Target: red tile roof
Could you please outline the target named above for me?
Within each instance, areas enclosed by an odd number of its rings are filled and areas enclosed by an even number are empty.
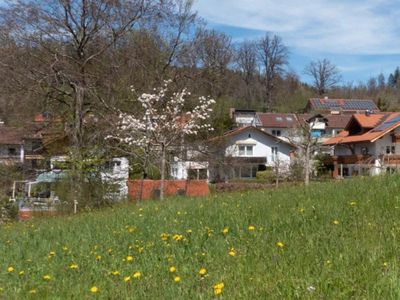
[[[361,114],[354,114],[353,117],[360,125],[361,127],[366,128],[372,128],[378,125],[386,115],[384,114],[373,114],[369,115]]]
[[[391,113],[385,118],[383,117],[380,122],[376,124],[374,128],[363,134],[346,136],[342,137],[340,136],[329,139],[323,144],[327,145],[346,144],[360,142],[374,142],[381,137],[385,135],[389,132],[400,126],[400,113]],[[369,125],[369,122],[363,122],[366,123]]]

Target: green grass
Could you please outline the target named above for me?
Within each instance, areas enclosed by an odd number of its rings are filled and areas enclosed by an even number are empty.
[[[210,299],[218,297],[225,299],[400,299],[400,177],[379,177],[340,182],[315,184],[308,187],[292,187],[279,190],[217,195],[207,198],[187,199],[183,198],[169,199],[163,202],[149,202],[70,217],[53,218],[3,226],[0,233],[0,298],[14,299]],[[213,286],[223,281],[224,285],[221,296],[215,296]],[[125,282],[123,277],[130,276],[135,272],[140,272],[142,277]],[[199,276],[199,268],[206,268],[207,276]],[[163,232],[169,235],[167,242],[160,239]],[[180,241],[173,240],[174,234],[183,235]],[[99,289],[96,294],[89,291],[94,285]],[[176,267],[176,273],[169,273],[170,266]],[[173,281],[176,275],[182,279],[178,284]],[[128,255],[134,257],[132,262],[125,261]],[[47,281],[42,278],[47,274],[52,278]],[[71,264],[79,265],[77,269],[70,269]],[[236,256],[228,255],[232,247]],[[222,232],[224,228],[229,228],[227,235]],[[111,271],[118,271],[120,275],[112,275]],[[278,241],[284,244],[282,248],[277,246]],[[6,272],[11,265],[14,272]],[[250,231],[248,226],[254,226],[255,230]]]

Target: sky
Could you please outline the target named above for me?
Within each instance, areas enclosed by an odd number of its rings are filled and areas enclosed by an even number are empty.
[[[400,63],[400,0],[231,0],[195,0],[194,8],[207,23],[207,27],[224,32],[231,36],[233,43],[262,37],[267,32],[279,35],[290,51],[289,68],[297,73],[303,81],[310,82],[310,78],[304,74],[304,68],[310,61],[327,58],[337,66],[342,76],[342,84],[365,82],[371,77],[382,73],[387,77]]]

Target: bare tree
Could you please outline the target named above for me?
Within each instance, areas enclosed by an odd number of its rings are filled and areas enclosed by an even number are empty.
[[[280,37],[276,35],[272,35],[268,33],[267,35],[258,42],[258,53],[259,59],[261,63],[264,74],[263,79],[266,96],[264,100],[263,111],[272,111],[273,94],[275,87],[277,81],[284,71],[284,67],[287,65],[289,52],[287,47],[283,43]]]
[[[327,90],[339,83],[341,79],[338,68],[332,63],[327,59],[315,61],[310,62],[310,64],[305,67],[304,73],[312,77],[314,87],[317,91],[319,95],[326,94]]]
[[[250,106],[252,95],[251,87],[254,82],[257,78],[257,66],[258,68],[257,59],[257,52],[256,43],[250,41],[246,41],[242,43],[238,47],[236,54],[236,61],[237,67],[245,84],[246,90],[245,94],[246,100],[245,98],[247,108],[250,108]]]

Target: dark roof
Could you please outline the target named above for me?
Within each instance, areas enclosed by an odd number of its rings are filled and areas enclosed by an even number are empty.
[[[257,113],[257,115],[261,123],[262,128],[263,127],[271,128],[292,128],[298,125],[296,115],[291,113]]]
[[[11,127],[1,126],[0,129],[0,144],[3,145],[19,145],[23,144],[24,136],[25,132],[24,129],[20,128],[15,128]]]
[[[368,110],[375,111],[379,111],[379,109],[376,105],[373,100],[369,99],[338,99],[316,98],[309,99],[308,107],[310,110],[323,111],[363,111]]]
[[[339,115],[325,114],[324,117],[328,120],[327,123],[326,127],[329,128],[346,128],[346,127],[350,120],[352,116],[353,115]]]

